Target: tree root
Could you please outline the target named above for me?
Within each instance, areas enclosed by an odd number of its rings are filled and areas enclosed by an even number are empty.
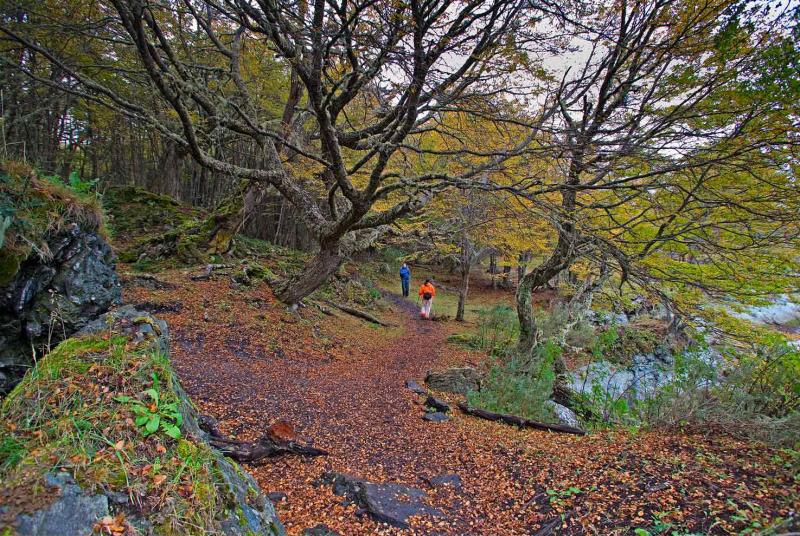
[[[491,421],[499,421],[504,423],[518,426],[524,428],[530,428],[577,435],[585,435],[586,431],[580,429],[565,425],[544,423],[513,415],[496,413],[477,408],[473,408],[463,403],[459,403],[458,407],[465,413]]]
[[[340,304],[327,300],[320,300],[325,304],[340,310],[350,315],[376,324],[385,327],[392,327],[394,324],[388,324],[365,312]]]
[[[226,437],[219,432],[214,419],[204,416],[199,421],[200,426],[209,436],[208,443],[225,455],[240,463],[254,463],[266,458],[289,454],[304,456],[319,456],[328,455],[326,451],[298,441],[291,426],[284,421],[279,421],[268,428],[267,433],[261,436],[258,440],[251,442],[234,440]]]

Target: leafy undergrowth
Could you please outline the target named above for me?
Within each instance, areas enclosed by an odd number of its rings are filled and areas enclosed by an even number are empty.
[[[212,452],[206,444],[180,436],[180,417],[171,366],[167,358],[153,351],[153,346],[144,342],[137,345],[127,337],[107,333],[66,340],[41,360],[3,402],[0,414],[3,430],[0,446],[0,503],[9,509],[0,518],[0,527],[11,523],[17,514],[45,506],[55,499],[55,490],[45,486],[45,474],[68,471],[84,490],[121,494],[127,497],[138,518],[146,517],[153,522],[156,534],[206,534],[204,527],[213,527],[226,506],[217,488],[222,481],[213,462]],[[124,510],[115,519],[102,521],[104,533],[133,534]]]
[[[243,439],[257,439],[269,424],[283,418],[331,455],[312,459],[281,457],[251,469],[265,492],[284,492],[288,497],[277,504],[279,514],[291,535],[322,522],[342,534],[529,534],[554,523],[559,534],[646,534],[737,534],[779,526],[799,510],[796,462],[791,453],[717,435],[688,435],[675,432],[602,432],[580,437],[520,430],[458,414],[444,424],[424,422],[422,400],[402,386],[406,379],[423,379],[427,370],[465,363],[474,365],[480,356],[445,340],[464,326],[455,322],[425,322],[415,318],[413,302],[400,301],[381,317],[401,325],[397,328],[379,328],[344,315],[329,317],[310,307],[293,314],[275,300],[268,285],[236,286],[226,276],[191,282],[186,271],[171,270],[158,275],[173,288],[152,289],[134,284],[125,289],[127,300],[161,307],[172,329],[173,360],[180,379],[202,411],[219,419],[222,432]],[[314,484],[329,469],[377,481],[391,481],[419,487],[428,492],[430,504],[444,512],[444,518],[412,518],[411,531],[401,531],[360,515],[355,505],[347,505],[327,486]],[[459,474],[464,487],[429,487],[425,479],[448,473]],[[482,296],[477,288],[478,301],[492,302],[493,294]]]

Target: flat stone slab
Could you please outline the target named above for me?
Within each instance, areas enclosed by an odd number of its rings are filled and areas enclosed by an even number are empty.
[[[445,422],[449,420],[449,417],[445,413],[439,412],[433,412],[429,413],[426,413],[423,417],[424,420],[431,422]]]
[[[422,395],[427,395],[427,390],[414,380],[406,380],[405,384],[406,388],[417,394]]]
[[[395,483],[374,483],[345,474],[333,472],[323,476],[322,481],[332,484],[334,493],[345,497],[360,507],[375,520],[387,523],[398,528],[409,528],[408,517],[422,515],[429,515],[435,517],[443,517],[443,513],[423,502],[427,496],[426,492],[420,489]]]
[[[456,489],[461,489],[462,483],[460,476],[456,474],[443,474],[435,476],[425,480],[433,487],[438,487],[451,486]]]

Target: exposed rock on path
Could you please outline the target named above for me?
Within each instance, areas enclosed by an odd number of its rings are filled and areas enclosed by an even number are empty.
[[[480,389],[480,375],[474,368],[468,367],[455,367],[440,371],[430,372],[425,379],[426,384],[433,390],[454,393],[463,395],[470,391],[476,391]]]
[[[412,516],[428,515],[435,517],[441,517],[442,513],[424,503],[427,495],[423,490],[395,483],[379,483],[371,482],[345,474],[333,472],[323,476],[323,480],[333,486],[334,493],[344,496],[349,500],[356,504],[376,520],[401,528],[409,528],[408,518]]]

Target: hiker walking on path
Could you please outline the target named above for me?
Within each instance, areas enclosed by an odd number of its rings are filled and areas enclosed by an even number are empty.
[[[432,301],[436,294],[436,291],[430,279],[426,279],[424,284],[419,288],[419,295],[422,301],[420,316],[426,319],[430,318],[430,314],[432,305]]]
[[[403,263],[401,267],[399,272],[401,280],[402,293],[403,297],[409,297],[409,289],[411,273],[410,269],[406,263]]]

